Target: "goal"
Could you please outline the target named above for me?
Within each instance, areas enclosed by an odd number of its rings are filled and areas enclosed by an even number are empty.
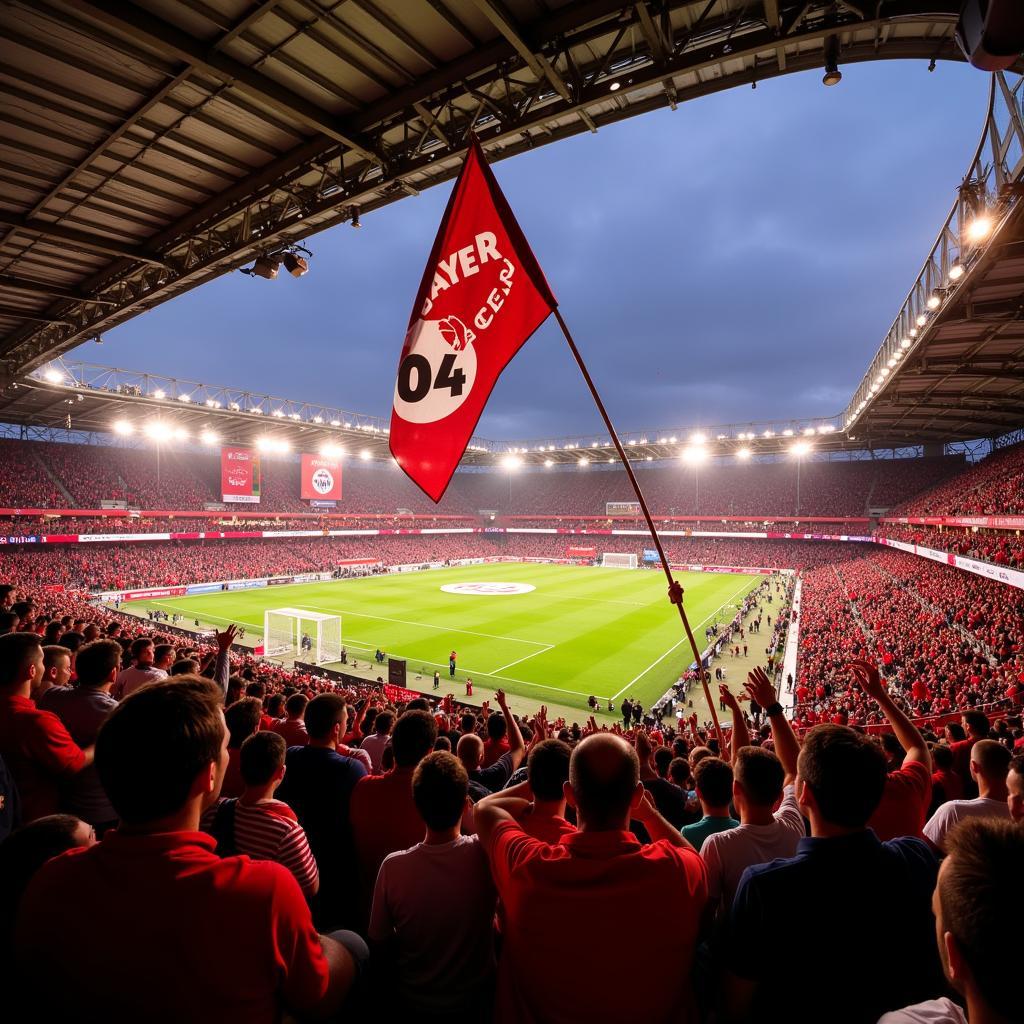
[[[609,567],[630,568],[634,569],[638,567],[638,560],[636,554],[608,553],[607,552],[602,554],[602,567]]]
[[[337,615],[317,613],[293,608],[281,608],[264,611],[264,655],[270,657],[291,657],[300,661],[308,661],[319,665],[341,661],[341,617]]]

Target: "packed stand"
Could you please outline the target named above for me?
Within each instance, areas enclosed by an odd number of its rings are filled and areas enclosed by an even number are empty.
[[[430,1021],[781,1021],[852,1024],[1020,1020],[1020,998],[1005,923],[1024,911],[1019,876],[1024,850],[1024,735],[969,712],[966,735],[927,739],[902,712],[871,660],[850,658],[845,680],[889,727],[881,740],[842,725],[820,724],[798,739],[766,674],[757,669],[735,693],[721,686],[728,727],[574,724],[511,713],[501,691],[478,709],[422,698],[393,705],[377,688],[335,686],[234,655],[231,626],[209,648],[178,650],[139,622],[123,637],[120,624],[66,596],[0,586],[0,610],[14,626],[0,637],[0,928],[7,1010],[15,1020],[101,1015],[105,1021],[256,1021],[358,1018],[372,1013]],[[779,953],[799,952],[799,979],[781,986]],[[873,906],[899,927],[898,952],[882,938]],[[867,981],[849,985],[851,963]]]
[[[941,516],[1012,515],[1024,514],[1024,442],[997,451],[965,472],[897,506],[891,514],[905,516]]]

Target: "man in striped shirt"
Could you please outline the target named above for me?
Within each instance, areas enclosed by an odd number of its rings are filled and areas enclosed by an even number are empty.
[[[274,793],[284,777],[286,746],[284,739],[276,733],[262,730],[248,737],[240,748],[240,769],[245,788],[238,799],[221,799],[204,814],[201,827],[218,840],[217,852],[222,856],[244,854],[256,860],[272,860],[289,869],[295,877],[308,901],[319,889],[319,877],[317,864],[309,847],[306,835],[293,810],[284,802],[274,799]]]

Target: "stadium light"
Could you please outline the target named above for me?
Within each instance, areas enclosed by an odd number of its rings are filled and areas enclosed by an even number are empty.
[[[891,356],[887,362],[887,367],[892,368],[895,366],[899,355],[895,354]]]
[[[585,468],[589,466],[590,462],[589,458],[583,457],[579,459],[577,464],[579,468]]]
[[[323,423],[323,420],[321,416],[316,416],[314,417],[313,418],[313,422],[318,425]]]
[[[249,410],[250,414],[257,415],[263,415],[263,410],[258,407],[254,407]]]
[[[134,428],[132,424],[124,419],[120,419],[113,423],[113,429],[115,433],[121,436],[128,436],[134,433]]]
[[[701,432],[696,432],[690,435],[690,443],[697,446],[705,444],[707,440],[707,438],[705,434]]]
[[[687,464],[693,466],[698,466],[707,460],[708,454],[706,450],[697,446],[690,446],[682,451],[680,458]]]
[[[544,462],[545,469],[546,468],[551,468],[554,464],[552,460],[547,458]]]
[[[364,449],[360,451],[359,457],[363,461],[369,461],[371,457],[371,454],[368,450]]]
[[[911,339],[906,337],[901,340],[900,344],[903,349],[908,349],[911,347],[912,343]]]
[[[276,418],[283,418],[285,414],[282,409],[276,409],[272,411],[272,416]]]
[[[321,455],[328,457],[339,457],[343,455],[345,451],[339,446],[329,442],[322,445],[319,450]]]
[[[752,454],[751,449],[747,447],[743,447],[738,449],[736,453],[737,458],[741,460],[746,460],[750,458]]]
[[[291,447],[290,442],[282,438],[265,437],[257,439],[257,447],[261,452],[268,453],[281,454],[290,451]]]
[[[523,462],[522,458],[517,455],[506,455],[501,461],[502,467],[508,471],[512,471],[516,470],[522,466]]]
[[[218,445],[220,438],[213,430],[205,429],[200,432],[199,438],[200,442],[205,445],[213,446]]]
[[[968,240],[973,243],[978,243],[984,240],[991,232],[993,228],[993,222],[991,217],[984,213],[977,216],[970,221],[967,226],[966,232]]]
[[[621,86],[621,82],[615,81],[609,85],[609,91],[614,92],[619,90]]]
[[[330,425],[333,427],[340,427],[341,425],[341,421],[335,419],[330,421]]]
[[[188,439],[189,433],[184,427],[175,427],[172,432],[173,439],[180,442]]]
[[[941,298],[937,293],[933,292],[929,297],[926,304],[928,309],[933,310],[938,308],[941,303]]]
[[[957,262],[952,265],[948,274],[949,280],[954,281],[958,280],[963,276],[965,269],[961,263]]]
[[[783,431],[783,437],[792,437],[795,432],[791,429],[787,429]]]
[[[44,377],[47,381],[54,384],[63,382],[63,374],[58,370],[54,368],[50,368],[45,371]]]
[[[813,436],[816,430],[812,427],[804,428],[803,434],[806,436]]]
[[[166,424],[159,420],[152,420],[145,424],[143,431],[146,437],[159,443],[165,442],[171,439],[172,435],[172,429]]]
[[[918,333],[917,327],[912,327],[908,332],[910,338],[916,338]]]
[[[874,395],[878,391],[879,387],[877,384],[872,383],[869,388],[869,392]]]
[[[923,327],[927,322],[927,315],[924,313],[920,313],[916,319],[916,323],[918,327]]]
[[[889,376],[891,372],[888,367],[882,367],[880,370],[880,377],[885,378]]]
[[[186,403],[191,403],[191,396],[187,394],[181,394],[177,396],[179,402]]]
[[[167,396],[163,389],[158,388],[152,393],[152,397],[158,400],[162,400]]]
[[[800,458],[808,454],[812,449],[812,445],[806,441],[796,441],[790,448],[790,453]]]

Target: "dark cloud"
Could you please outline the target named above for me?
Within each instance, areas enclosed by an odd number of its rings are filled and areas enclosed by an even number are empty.
[[[818,71],[762,83],[757,90],[734,90],[548,146],[495,165],[497,176],[530,239],[616,420],[625,429],[832,414],[841,410],[902,302],[949,208],[978,138],[988,87],[987,77],[961,65],[940,66],[932,75],[918,62],[851,66],[836,89],[823,88]],[[232,274],[110,332],[103,350],[84,349],[81,355],[122,365],[386,415],[390,409],[394,368],[417,285],[448,194],[444,187],[364,217],[361,231],[344,226],[309,240],[316,255],[308,276],[271,283]],[[525,438],[598,431],[600,422],[557,330],[550,323],[526,346],[503,377],[479,428],[484,437]]]

